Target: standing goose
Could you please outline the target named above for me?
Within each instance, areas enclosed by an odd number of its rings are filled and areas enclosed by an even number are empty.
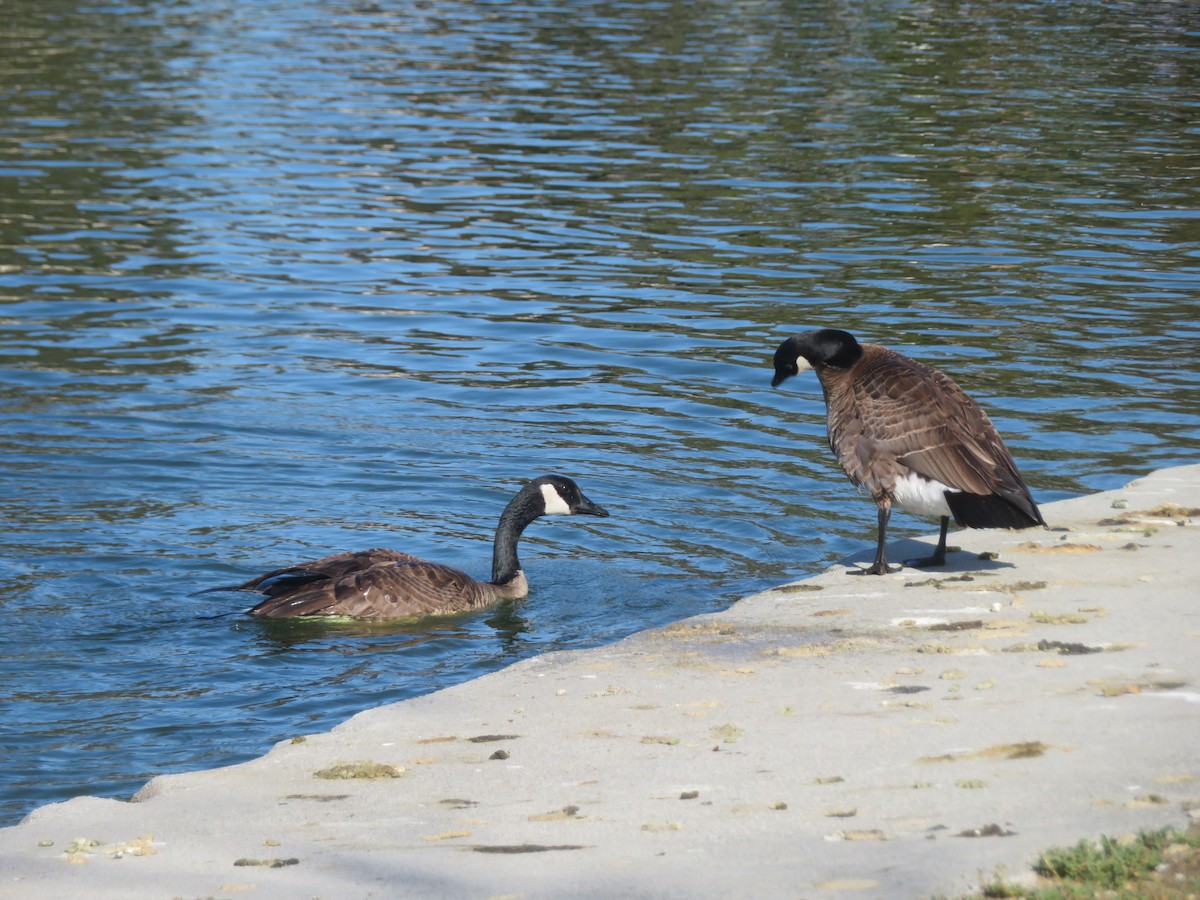
[[[860,343],[846,331],[823,329],[789,337],[775,350],[773,387],[809,368],[815,370],[826,400],[829,444],[853,484],[867,490],[878,507],[878,540],[875,561],[865,574],[888,573],[884,540],[893,503],[914,514],[941,516],[941,531],[934,555],[908,564],[919,566],[944,566],[949,519],[952,515],[960,527],[1017,529],[1046,524],[1002,439],[982,408],[945,374],[880,345]]]
[[[528,584],[517,555],[517,544],[525,527],[542,515],[609,515],[605,509],[585,497],[572,479],[558,475],[544,475],[529,482],[513,498],[502,513],[495,537],[491,582],[478,581],[456,569],[401,552],[381,548],[340,553],[272,571],[241,584],[209,589],[249,591],[265,594],[268,598],[249,610],[247,614],[265,619],[304,616],[341,616],[361,618],[401,618],[455,613],[486,606],[502,599],[517,599],[528,595]]]

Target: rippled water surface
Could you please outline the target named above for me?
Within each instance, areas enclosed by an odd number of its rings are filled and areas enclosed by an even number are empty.
[[[813,376],[770,390],[769,356],[783,335],[817,325],[841,326],[945,368],[992,412],[1041,502],[1121,484],[1135,474],[1200,457],[1197,296],[1200,288],[1200,14],[1181,2],[584,2],[116,0],[108,4],[6,0],[0,39],[0,606],[6,627],[0,637],[0,823],[79,792],[125,797],[156,773],[223,765],[260,754],[276,739],[330,727],[357,710],[445,687],[539,652],[594,644],[693,614],[874,548],[874,507],[854,494],[824,447],[823,405]],[[533,590],[526,602],[420,627],[256,622],[239,615],[246,598],[194,591],[330,550],[390,545],[487,575],[493,526],[504,503],[525,479],[547,471],[570,473],[612,518],[536,522],[521,547]],[[899,515],[895,533],[927,533],[933,525]]]

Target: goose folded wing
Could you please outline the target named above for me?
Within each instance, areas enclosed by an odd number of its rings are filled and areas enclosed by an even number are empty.
[[[910,471],[960,490],[986,495],[994,490],[998,472],[1015,467],[982,409],[955,383],[940,372],[896,354],[890,354],[869,369],[855,385],[855,403],[859,415],[845,418],[858,430],[854,439],[844,439],[839,443],[841,462],[854,479],[857,472],[863,483],[901,478]]]
[[[948,498],[957,523],[974,527],[1026,527],[1041,521],[1041,517],[1008,449],[984,411],[954,383],[947,380],[929,408],[930,414],[922,428],[911,431],[894,446],[897,462],[909,470],[962,492]]]
[[[306,584],[328,581],[337,581],[354,573],[367,571],[375,566],[391,562],[420,562],[419,557],[384,548],[374,548],[366,550],[342,552],[268,572],[239,586],[240,590],[257,591],[273,597],[296,590]]]
[[[387,561],[367,569],[353,572],[339,579],[329,579],[311,586],[304,586],[289,596],[272,597],[251,611],[254,615],[271,618],[303,616],[346,616],[362,618],[401,618],[462,611],[473,607],[482,587],[462,571],[417,559],[417,561]]]

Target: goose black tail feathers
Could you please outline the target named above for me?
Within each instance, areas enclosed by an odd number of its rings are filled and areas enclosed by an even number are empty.
[[[1038,508],[1028,501],[1019,505],[999,495],[994,494],[984,495],[974,494],[963,491],[947,491],[945,497],[958,527],[1022,529],[1045,524]]]
[[[224,585],[203,589],[195,593],[249,591],[259,592],[270,598],[310,583],[328,578],[327,574],[305,570],[294,570],[267,577],[261,578],[238,584]]]

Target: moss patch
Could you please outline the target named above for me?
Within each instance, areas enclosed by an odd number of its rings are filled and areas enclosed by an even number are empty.
[[[351,763],[338,763],[313,773],[314,777],[329,780],[378,779],[386,779],[400,777],[405,773],[405,768],[369,761],[359,761]]]

